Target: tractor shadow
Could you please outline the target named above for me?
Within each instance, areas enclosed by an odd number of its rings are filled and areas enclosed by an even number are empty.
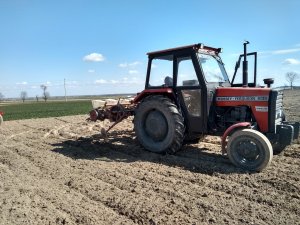
[[[75,140],[66,140],[52,145],[55,148],[51,151],[67,156],[75,160],[83,159],[88,160],[97,160],[111,162],[125,162],[130,163],[140,161],[142,161],[166,165],[172,167],[179,167],[189,171],[199,173],[211,175],[215,173],[225,174],[240,173],[249,173],[249,172],[236,167],[231,163],[227,157],[217,153],[206,152],[208,148],[200,148],[196,145],[184,145],[181,151],[180,151],[174,155],[164,154],[158,154],[147,151],[141,146],[135,136],[133,131],[113,131],[110,133],[107,143],[102,139],[99,140],[99,135],[95,135],[87,137],[82,137]]]

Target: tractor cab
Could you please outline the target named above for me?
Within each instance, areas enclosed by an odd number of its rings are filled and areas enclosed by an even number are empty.
[[[149,60],[148,65],[145,89],[159,89],[162,87],[166,87],[199,86],[210,83],[218,84],[215,86],[230,86],[230,83],[222,61],[219,55],[222,49],[209,47],[202,44],[196,44],[187,46],[176,48],[153,52],[148,53]]]
[[[149,58],[145,88],[145,92],[151,92],[152,90],[157,92],[168,93],[166,90],[170,90],[172,96],[168,96],[175,100],[185,115],[187,130],[189,134],[193,134],[207,132],[208,127],[207,126],[208,115],[215,91],[216,87],[230,87],[231,85],[223,63],[219,55],[222,49],[209,47],[202,44],[196,44],[187,46],[148,53]]]

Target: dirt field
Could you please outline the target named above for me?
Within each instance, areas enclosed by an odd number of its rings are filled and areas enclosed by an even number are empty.
[[[39,224],[151,224],[300,224],[300,139],[286,150],[283,155],[275,156],[270,166],[261,173],[248,173],[233,166],[226,157],[221,155],[220,139],[216,137],[207,137],[197,144],[185,146],[177,155],[160,155],[147,152],[139,145],[132,131],[132,124],[129,119],[118,125],[111,134],[107,143],[99,139],[100,123],[89,123],[85,121],[86,115],[45,119],[25,120],[4,122],[0,129],[0,224]],[[288,118],[300,121],[300,91],[285,93],[285,107]]]

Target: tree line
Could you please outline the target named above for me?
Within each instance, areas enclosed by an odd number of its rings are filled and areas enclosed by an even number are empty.
[[[40,98],[43,99],[46,103],[50,96],[50,94],[47,90],[48,86],[44,85],[39,86],[41,87],[42,91],[42,96],[40,97],[37,95],[36,96],[36,101],[38,102]],[[28,97],[28,95],[26,91],[21,91],[20,96],[20,98],[24,103],[25,101]],[[4,98],[4,95],[0,92],[0,100],[1,102]]]
[[[289,84],[284,86],[290,86],[290,89],[293,89],[294,85],[295,82],[300,79],[300,74],[295,72],[288,72],[285,74],[285,78],[288,83]],[[42,94],[41,99],[43,99],[46,103],[50,96],[50,94],[47,90],[48,86],[43,84],[43,85],[40,86],[42,90]],[[20,96],[21,99],[24,103],[28,96],[28,95],[26,91],[21,91]],[[4,98],[4,95],[0,92],[0,100],[1,102]],[[38,102],[40,98],[37,94],[36,97],[36,101]]]

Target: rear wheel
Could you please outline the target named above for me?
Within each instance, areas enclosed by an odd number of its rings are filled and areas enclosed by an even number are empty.
[[[134,129],[137,137],[142,146],[146,149],[152,152],[161,153],[168,152],[166,153],[173,154],[179,150],[182,146],[184,135],[184,123],[182,114],[179,111],[177,107],[168,97],[160,96],[150,96],[144,99],[138,106],[135,112],[134,125]]]
[[[260,171],[267,167],[270,163],[272,159],[273,155],[272,145],[265,135],[255,130],[247,129],[242,129],[244,130],[239,130],[233,133],[228,142],[227,149],[228,156],[232,163],[239,167],[249,170],[254,171]]]

